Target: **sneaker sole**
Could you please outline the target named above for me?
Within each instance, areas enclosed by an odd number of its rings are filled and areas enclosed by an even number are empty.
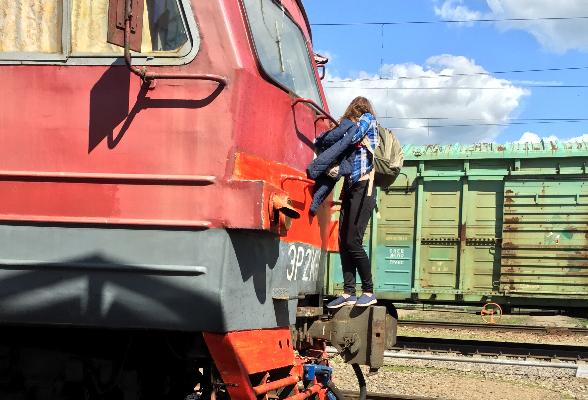
[[[361,304],[357,304],[356,302],[355,306],[358,307],[367,307],[371,305],[373,305],[377,303],[377,300],[375,299],[367,303]]]
[[[345,302],[338,305],[332,306],[327,306],[328,309],[337,309],[347,305],[354,305],[357,303],[354,301],[347,301],[349,302]]]

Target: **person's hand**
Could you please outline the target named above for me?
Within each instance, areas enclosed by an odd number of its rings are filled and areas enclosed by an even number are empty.
[[[339,174],[339,165],[336,165],[332,167],[328,170],[328,176],[332,178],[337,178]]]

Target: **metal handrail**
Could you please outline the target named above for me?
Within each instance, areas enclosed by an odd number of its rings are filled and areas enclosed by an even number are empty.
[[[304,103],[308,104],[314,108],[317,111],[322,114],[328,119],[338,126],[339,124],[332,116],[321,107],[313,100],[308,98],[296,98],[292,103],[292,107],[299,103]]]
[[[132,65],[132,58],[130,48],[131,20],[133,16],[131,8],[131,0],[125,0],[125,18],[124,41],[124,54],[125,62],[130,71],[141,78],[143,82],[149,83],[157,79],[182,79],[205,80],[217,82],[222,87],[227,86],[227,78],[223,76],[211,74],[196,74],[182,73],[178,74],[172,73],[160,73],[148,72],[146,67],[140,68]]]

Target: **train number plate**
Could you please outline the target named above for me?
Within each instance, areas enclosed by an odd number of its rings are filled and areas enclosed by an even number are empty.
[[[318,277],[321,253],[320,249],[317,249],[295,244],[289,244],[287,256],[289,263],[287,267],[286,274],[288,281],[294,281],[298,280],[307,281],[317,281]]]

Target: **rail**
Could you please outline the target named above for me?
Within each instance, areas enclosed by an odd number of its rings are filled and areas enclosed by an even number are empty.
[[[368,392],[366,400],[432,400],[433,398],[428,397],[405,395],[396,394],[380,393],[372,393]],[[343,396],[344,395],[346,400],[355,400],[359,399],[359,392],[351,391],[342,391]]]
[[[456,354],[486,356],[497,356],[519,358],[529,358],[547,360],[574,361],[582,361],[588,359],[588,346],[582,346],[560,345],[546,344],[524,343],[487,341],[483,340],[465,340],[438,338],[397,336],[397,344],[390,350],[403,351],[409,351],[433,353]]]
[[[430,328],[453,329],[465,329],[491,331],[523,331],[541,332],[557,334],[577,334],[588,335],[588,328],[574,327],[546,326],[513,325],[497,324],[490,324],[468,323],[435,321],[398,321],[398,326],[409,327]]]

